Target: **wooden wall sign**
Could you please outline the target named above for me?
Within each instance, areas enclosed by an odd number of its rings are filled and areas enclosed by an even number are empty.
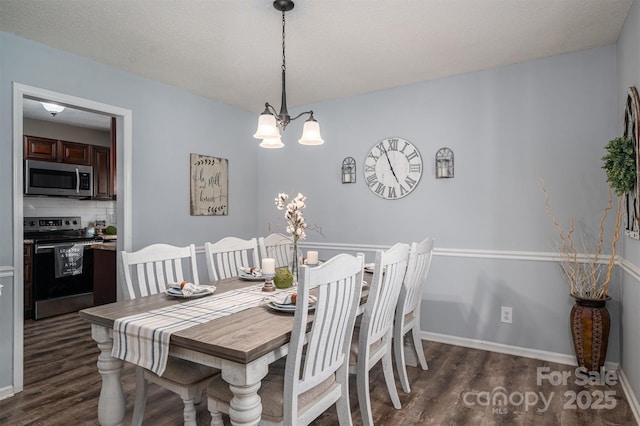
[[[640,219],[639,193],[640,183],[640,166],[639,133],[640,123],[639,119],[640,105],[638,93],[635,87],[630,87],[627,94],[624,118],[624,132],[623,136],[631,138],[635,150],[634,155],[636,162],[636,169],[638,173],[633,191],[625,196],[626,200],[626,215],[625,234],[630,237],[636,239],[640,239],[639,219]]]
[[[193,216],[220,216],[228,214],[228,160],[226,159],[190,153],[190,214]]]

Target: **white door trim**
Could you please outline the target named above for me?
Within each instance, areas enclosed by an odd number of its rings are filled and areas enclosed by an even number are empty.
[[[117,123],[116,147],[117,183],[117,214],[118,234],[117,247],[118,251],[131,249],[132,197],[132,163],[131,159],[132,147],[132,111],[127,109],[19,83],[13,82],[13,201],[14,280],[14,299],[13,304],[14,312],[13,367],[13,393],[23,391],[24,382],[23,377],[24,336],[23,315],[23,219],[23,187],[23,101],[25,97],[41,100],[48,100],[75,108],[108,115],[116,117]]]

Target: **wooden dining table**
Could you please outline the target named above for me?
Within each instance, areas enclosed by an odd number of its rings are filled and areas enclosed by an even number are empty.
[[[273,311],[265,305],[248,309],[176,332],[171,335],[169,345],[169,355],[219,369],[234,396],[230,404],[229,416],[233,425],[258,425],[261,419],[262,407],[258,391],[271,363],[287,355],[293,322],[293,314]],[[184,302],[190,299],[176,298],[163,293],[84,309],[79,312],[80,317],[90,323],[92,336],[100,351],[97,364],[98,370],[103,379],[98,408],[98,420],[101,425],[124,425],[125,400],[121,382],[121,372],[124,361],[112,356],[114,322],[118,319]],[[216,294],[257,284],[237,278],[231,278],[211,283],[216,286]],[[371,279],[371,274],[364,272],[363,277],[368,283]],[[364,286],[362,302],[366,300],[367,290]],[[313,321],[313,315],[309,315],[309,322]],[[266,298],[272,293],[265,293]]]

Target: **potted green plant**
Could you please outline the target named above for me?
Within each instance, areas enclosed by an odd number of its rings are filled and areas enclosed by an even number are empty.
[[[615,264],[616,248],[622,222],[624,195],[634,190],[637,174],[634,144],[628,137],[619,137],[609,141],[605,148],[608,153],[602,157],[609,187],[608,192],[608,204],[604,209],[599,224],[596,248],[593,255],[578,254],[574,240],[575,229],[573,219],[569,219],[569,226],[566,233],[551,211],[549,205],[549,195],[543,179],[539,176],[545,196],[545,208],[559,234],[561,258],[560,264],[570,286],[570,295],[576,300],[571,312],[571,329],[578,365],[595,371],[605,363],[610,323],[610,317],[605,303],[610,299],[608,292],[612,274]],[[607,255],[602,254],[604,243],[604,225],[608,212],[612,209],[614,192],[618,197],[617,210],[611,245],[611,253]]]

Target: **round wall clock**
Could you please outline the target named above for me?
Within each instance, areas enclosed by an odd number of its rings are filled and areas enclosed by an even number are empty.
[[[386,138],[374,145],[369,152],[364,162],[364,177],[369,188],[373,193],[382,198],[391,200],[403,198],[412,192],[416,187],[421,177],[423,166],[421,155],[415,146],[410,142],[401,138]]]

